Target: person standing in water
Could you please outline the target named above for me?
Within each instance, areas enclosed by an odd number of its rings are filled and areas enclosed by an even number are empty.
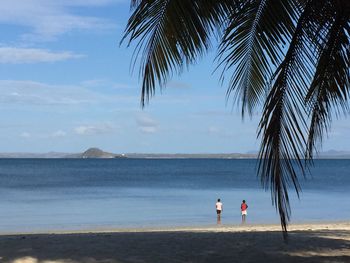
[[[221,214],[223,210],[223,205],[220,199],[221,198],[219,198],[216,203],[217,220],[217,224],[220,224],[221,222]]]
[[[246,221],[247,211],[248,205],[247,205],[245,200],[243,200],[241,206],[242,222],[243,225]]]

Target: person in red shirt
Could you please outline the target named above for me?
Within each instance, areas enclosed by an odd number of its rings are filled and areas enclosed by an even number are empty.
[[[242,222],[243,225],[246,221],[247,211],[248,205],[247,205],[245,200],[243,200],[241,206]]]

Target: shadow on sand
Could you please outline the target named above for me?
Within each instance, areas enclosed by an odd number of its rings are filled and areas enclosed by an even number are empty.
[[[105,233],[69,234],[51,235],[47,234],[37,235],[24,235],[0,236],[0,262],[7,263],[75,263],[79,262],[90,263],[102,263],[147,262],[151,263],[200,262],[217,262],[222,263],[231,262],[350,262],[350,231],[330,230],[331,231],[298,231],[290,232],[288,245],[284,243],[280,232],[244,232],[236,233],[220,232],[216,233],[210,232],[148,232],[126,233]]]

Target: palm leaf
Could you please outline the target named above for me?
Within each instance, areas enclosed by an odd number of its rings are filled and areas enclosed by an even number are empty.
[[[144,107],[145,101],[149,100],[150,96],[155,95],[155,89],[158,84],[161,89],[173,73],[180,73],[184,66],[193,63],[206,52],[211,45],[211,36],[221,26],[227,12],[228,4],[233,1],[197,0],[198,1],[187,0],[139,0],[132,3],[135,9],[128,22],[124,37],[122,41],[126,38],[130,37],[129,43],[137,39],[139,41],[135,54],[137,59],[142,49],[140,74],[142,77],[142,90],[141,103]]]
[[[220,65],[224,65],[222,80],[228,70],[234,69],[229,82],[229,87],[227,93],[228,97],[235,90],[234,101],[240,100],[242,104],[242,116],[247,110],[251,116],[253,109],[262,102],[265,96],[267,85],[277,65],[280,64],[285,54],[283,48],[290,40],[295,28],[294,22],[299,14],[301,6],[297,1],[285,0],[251,0],[240,2],[243,3],[233,10],[230,18],[230,22],[224,33],[220,46],[219,55]]]
[[[302,157],[311,158],[316,142],[322,139],[323,133],[329,127],[333,108],[347,111],[349,96],[349,69],[350,49],[349,44],[350,32],[349,27],[350,1],[345,0],[153,0],[131,0],[131,7],[133,11],[128,23],[123,40],[129,38],[128,44],[138,40],[134,55],[134,64],[140,56],[140,75],[142,79],[142,91],[141,102],[143,107],[158,87],[162,88],[172,74],[181,72],[184,67],[196,62],[211,46],[214,34],[221,37],[218,54],[219,66],[223,66],[222,80],[233,70],[229,80],[228,99],[234,90],[234,102],[239,98],[242,103],[242,116],[247,112],[251,114],[257,106],[263,104],[263,111],[258,134],[262,139],[259,157],[258,173],[264,186],[271,189],[272,198],[280,215],[282,228],[285,235],[290,217],[290,209],[288,191],[289,187],[294,187],[298,195],[300,190],[298,176],[306,174],[307,162],[303,162]]]
[[[324,47],[317,64],[318,64],[313,81],[310,86],[305,102],[310,104],[311,116],[311,120],[308,137],[308,141],[306,157],[311,159],[315,150],[317,150],[317,142],[321,142],[324,132],[328,132],[332,118],[332,109],[336,110],[339,108],[347,113],[349,109],[348,98],[349,100],[350,78],[350,73],[349,69],[350,61],[350,44],[348,36],[350,35],[349,18],[349,14],[343,8],[333,9],[334,23],[331,24],[326,36],[326,40],[323,45]]]
[[[299,20],[288,50],[284,60],[276,71],[273,79],[271,89],[265,103],[262,117],[259,125],[260,129],[258,134],[262,136],[262,141],[259,156],[260,161],[259,163],[258,172],[266,188],[271,187],[272,197],[280,216],[282,228],[286,234],[287,224],[290,218],[290,208],[288,191],[288,187],[293,186],[299,196],[300,186],[298,180],[298,173],[305,174],[305,169],[304,162],[301,162],[305,152],[305,146],[306,142],[305,135],[307,131],[306,114],[304,99],[307,92],[307,88],[311,81],[313,66],[315,63],[314,49],[313,44],[308,37],[307,33],[304,29],[310,26],[310,18],[316,6],[316,1],[311,1],[305,8]]]

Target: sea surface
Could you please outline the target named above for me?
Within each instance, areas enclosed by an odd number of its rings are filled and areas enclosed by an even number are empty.
[[[225,159],[0,159],[0,233],[44,231],[61,231],[95,229],[197,226],[211,226],[216,224],[215,202],[217,198],[221,198],[224,207],[221,224],[226,225],[240,224],[240,205],[243,198],[249,205],[247,219],[248,223],[279,223],[278,213],[272,205],[270,192],[263,189],[256,175],[257,160]],[[291,222],[317,222],[350,220],[350,160],[316,160],[309,176],[300,179],[303,190],[298,198],[294,191],[290,190],[292,214]]]

